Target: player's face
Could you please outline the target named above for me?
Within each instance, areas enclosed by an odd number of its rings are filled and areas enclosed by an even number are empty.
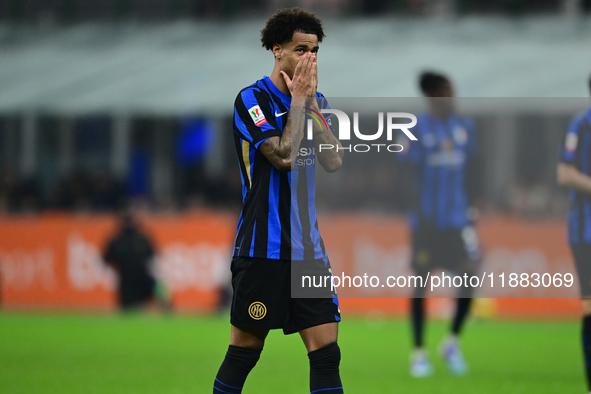
[[[279,59],[281,70],[285,72],[292,79],[296,67],[303,55],[310,52],[317,54],[319,48],[318,43],[318,37],[314,34],[309,34],[298,32],[294,33],[294,34],[291,42],[281,45],[277,44],[274,48],[274,53],[277,59]]]

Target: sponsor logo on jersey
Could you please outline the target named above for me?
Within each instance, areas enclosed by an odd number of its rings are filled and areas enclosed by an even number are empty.
[[[446,138],[442,143],[442,150],[445,151],[453,151],[454,149],[454,145],[452,140],[448,138]]]

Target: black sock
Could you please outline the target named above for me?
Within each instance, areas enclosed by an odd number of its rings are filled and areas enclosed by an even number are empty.
[[[249,373],[253,369],[260,357],[262,349],[256,349],[241,347],[230,345],[227,352],[224,360],[219,370],[214,383],[213,394],[240,394],[245,381]]]
[[[310,364],[310,393],[333,394],[339,394],[343,393],[343,389],[340,377],[339,367],[341,356],[340,349],[337,343],[335,342],[317,350],[308,353]]]
[[[411,298],[411,319],[413,331],[414,344],[417,349],[423,346],[423,338],[424,316],[424,298]]]
[[[452,330],[453,335],[459,335],[468,314],[472,298],[457,298],[457,306],[455,316],[453,321]]]
[[[588,387],[591,392],[591,315],[587,315],[583,317],[582,330],[582,344],[584,356],[585,369]]]

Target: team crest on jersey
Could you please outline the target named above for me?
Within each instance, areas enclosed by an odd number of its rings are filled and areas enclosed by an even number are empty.
[[[254,105],[256,106],[251,107],[248,111],[256,126],[261,126],[266,123],[267,123],[267,121],[259,105]]]
[[[566,137],[565,144],[565,150],[571,153],[575,151],[577,147],[578,142],[578,138],[577,134],[573,133],[568,133]]]
[[[461,126],[458,126],[454,129],[453,136],[455,140],[458,145],[464,145],[467,143],[468,139],[468,134],[465,128]]]
[[[451,139],[450,138],[446,138],[443,142],[442,145],[442,149],[446,151],[451,151],[454,149],[454,145]]]

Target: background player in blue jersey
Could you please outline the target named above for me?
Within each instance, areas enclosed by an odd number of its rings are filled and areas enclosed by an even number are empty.
[[[312,142],[304,136],[307,114],[320,111],[328,105],[322,95],[316,91],[318,81],[316,55],[324,34],[320,20],[310,13],[294,8],[279,11],[269,19],[261,33],[262,46],[273,52],[274,68],[270,76],[257,81],[241,91],[235,101],[234,116],[234,140],[242,177],[244,207],[239,221],[231,268],[233,290],[230,345],[214,383],[214,393],[239,394],[249,373],[258,361],[269,330],[282,328],[285,334],[299,333],[307,350],[310,363],[310,393],[334,394],[343,393],[339,372],[340,352],[337,342],[340,314],[337,297],[329,294],[327,298],[291,298],[291,261],[309,261],[324,274],[330,273],[330,266],[318,228],[314,203],[314,175],[316,159],[328,172],[339,170],[342,162],[342,151],[326,150],[319,152],[316,148],[321,143],[341,146],[329,127],[314,126]],[[306,151],[306,160],[298,160],[297,154]]]
[[[399,157],[405,164],[403,171],[408,179],[410,210],[409,218],[412,236],[412,267],[416,274],[426,277],[428,272],[439,268],[461,275],[477,271],[480,255],[478,239],[469,213],[473,202],[473,188],[469,185],[476,155],[475,134],[472,123],[456,114],[452,84],[446,76],[426,71],[420,77],[420,87],[429,104],[429,113],[419,116],[415,130],[418,141],[409,142],[405,137],[400,140],[406,147]],[[467,366],[458,345],[458,337],[468,314],[472,293],[470,288],[461,288],[449,336],[440,349],[451,371],[459,375],[467,373]],[[432,366],[424,349],[424,331],[425,321],[424,288],[416,288],[411,303],[411,317],[415,348],[411,358],[411,374],[417,378],[432,375]]]
[[[575,117],[571,122],[566,133],[557,172],[558,183],[571,189],[570,194],[571,207],[568,216],[568,241],[576,264],[581,292],[583,310],[582,329],[582,342],[588,388],[591,393],[591,108]],[[588,85],[591,92],[591,77]]]

